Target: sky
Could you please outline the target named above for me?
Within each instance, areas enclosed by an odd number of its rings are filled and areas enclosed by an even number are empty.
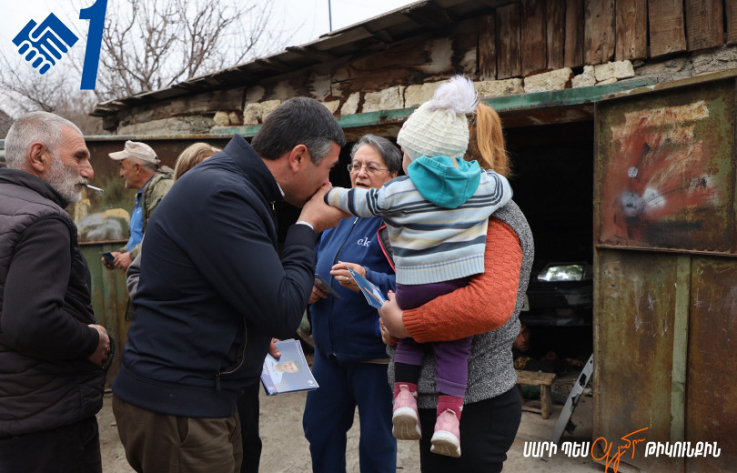
[[[417,0],[258,0],[273,2],[272,13],[276,18],[278,25],[282,26],[287,33],[292,35],[288,45],[293,46],[304,44],[315,40],[330,30],[329,4],[332,15],[332,30],[340,29],[412,3]],[[79,20],[79,9],[93,5],[96,0],[0,0],[2,7],[0,11],[0,51],[8,57],[14,57],[18,49],[11,41],[31,19],[40,24],[52,12],[78,36],[82,35],[73,47],[77,53],[84,51],[89,20]],[[0,108],[14,116],[18,113],[13,104],[4,99],[0,92]],[[123,3],[127,0],[108,0],[107,19],[116,6]],[[55,66],[50,72],[56,74],[63,70]],[[243,2],[255,0],[222,0],[232,2]],[[64,64],[65,55],[58,64]],[[30,68],[30,63],[20,63]],[[216,2],[221,0],[204,0]]]
[[[280,16],[288,29],[295,29],[294,45],[304,44],[318,38],[322,34],[329,32],[328,4],[331,5],[333,31],[395,9],[413,2],[413,0],[268,0],[274,2],[274,14]],[[0,46],[3,50],[15,48],[11,39],[32,19],[39,23],[44,20],[49,13],[54,12],[64,23],[79,22],[80,28],[88,22],[69,15],[76,12],[71,6],[77,4],[92,5],[94,0],[0,0],[2,4],[0,19]],[[108,0],[108,11],[114,7],[116,3],[124,0]]]

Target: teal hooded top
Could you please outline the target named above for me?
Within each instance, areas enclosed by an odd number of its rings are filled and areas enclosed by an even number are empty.
[[[446,156],[438,156],[434,157],[420,156],[411,163],[408,168],[408,175],[422,196],[427,200],[440,207],[454,209],[465,203],[475,192],[478,187],[482,170],[477,161],[466,161],[459,157],[453,158]]]

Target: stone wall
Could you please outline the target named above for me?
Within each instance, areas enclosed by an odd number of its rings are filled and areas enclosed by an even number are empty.
[[[626,60],[573,69],[565,68],[533,74],[526,77],[502,80],[476,81],[475,86],[481,99],[487,99],[504,96],[557,91],[570,88],[589,87],[642,77],[653,78],[657,84],[715,72],[737,69],[737,46],[725,46],[719,48],[690,53],[664,59],[632,62]],[[159,119],[151,111],[135,116],[136,124],[122,122],[117,130],[119,134],[166,135],[209,133],[226,127],[253,126],[259,125],[285,99],[290,97],[288,80],[275,87],[279,99],[274,99],[275,93],[267,94],[257,86],[247,90],[244,109],[239,110],[232,99],[237,94],[225,92],[231,99],[220,102],[228,105],[228,110],[201,110],[190,115]],[[341,96],[340,86],[330,89],[328,76],[321,75],[320,97],[328,109],[337,116],[341,116],[380,111],[413,108],[431,99],[436,89],[445,80],[430,80],[422,84],[394,85],[378,90],[351,91],[345,96]],[[152,114],[146,122],[145,113]],[[191,102],[199,100],[195,96]]]

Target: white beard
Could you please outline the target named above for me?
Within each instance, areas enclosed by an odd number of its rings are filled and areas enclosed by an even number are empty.
[[[50,169],[44,180],[50,185],[69,203],[77,203],[81,198],[81,189],[76,186],[82,180],[76,170],[62,163],[60,158],[55,156],[52,160]]]

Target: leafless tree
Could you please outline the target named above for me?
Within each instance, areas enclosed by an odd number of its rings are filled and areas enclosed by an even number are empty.
[[[17,55],[9,59],[4,52],[0,54],[0,88],[16,110],[44,110],[67,115],[73,112],[77,118],[88,115],[96,102],[126,97],[143,92],[156,90],[282,49],[292,37],[273,14],[274,2],[270,0],[249,1],[235,0],[123,0],[109,3],[103,34],[96,89],[93,94],[80,92],[78,82],[83,64],[83,48],[72,48],[68,56],[69,62],[79,74],[51,74],[52,70],[42,76],[28,66],[19,63]],[[80,37],[86,36],[86,32],[79,32]]]
[[[3,103],[8,103],[8,109],[4,112],[13,112],[17,115],[22,113],[39,110],[57,113],[77,124],[85,134],[104,134],[101,119],[89,116],[99,99],[98,95],[91,91],[85,91],[79,90],[79,84],[70,79],[70,75],[61,70],[52,69],[42,76],[29,67],[20,57],[8,57],[0,55],[0,85],[2,89]]]
[[[258,54],[268,53],[284,45],[285,37],[279,29],[272,26],[275,22],[272,16],[273,2],[217,2],[201,0],[127,0],[117,11],[115,17],[109,15],[103,35],[103,44],[98,82],[111,99],[128,96],[144,91],[157,90],[202,74],[240,63]]]

